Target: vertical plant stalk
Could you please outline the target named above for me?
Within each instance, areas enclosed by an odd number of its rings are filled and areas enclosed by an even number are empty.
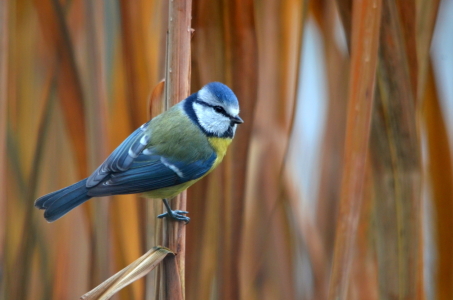
[[[6,172],[6,140],[7,118],[7,106],[8,86],[7,82],[8,66],[8,42],[9,38],[8,31],[9,26],[8,25],[9,20],[8,15],[8,0],[0,0],[0,221],[0,269],[3,269],[4,255],[6,219]],[[3,299],[5,286],[4,285],[5,281],[3,277],[5,275],[0,275],[0,299]]]
[[[27,205],[25,211],[22,227],[29,229],[22,232],[20,245],[15,251],[15,256],[11,255],[10,257],[14,257],[14,261],[12,265],[12,269],[7,272],[8,276],[8,288],[10,291],[7,298],[16,299],[23,299],[27,297],[29,290],[23,287],[28,287],[31,279],[31,275],[30,271],[33,261],[33,251],[36,244],[39,239],[40,234],[37,226],[35,210],[32,205]],[[41,174],[40,163],[42,160],[46,138],[48,136],[50,117],[52,110],[52,96],[51,92],[53,88],[54,76],[53,71],[47,76],[43,96],[44,100],[42,113],[39,119],[34,154],[28,179],[17,163],[12,169],[16,170],[19,181],[24,183],[22,190],[25,192],[22,198],[26,204],[32,203],[36,196],[36,192],[38,185],[38,180]],[[11,146],[7,153],[10,158],[12,162],[11,156],[20,152],[20,147],[18,142],[13,140],[13,136],[10,131],[8,132],[9,138],[8,142]],[[43,277],[47,277],[48,273],[42,272]]]
[[[327,257],[326,265],[330,266],[333,249],[334,239],[336,224],[336,218],[338,210],[338,202],[341,186],[341,178],[337,172],[343,168],[343,159],[345,138],[346,116],[348,85],[348,77],[344,75],[349,73],[350,62],[348,56],[343,55],[335,40],[336,18],[336,6],[333,0],[330,0],[330,5],[324,6],[320,13],[320,26],[324,37],[325,59],[327,68],[328,98],[325,129],[322,142],[321,157],[320,181],[317,199],[317,225],[320,231]],[[316,3],[323,4],[320,2],[312,2]]]
[[[432,65],[428,65],[428,72],[427,85],[424,98],[422,112],[423,124],[426,132],[428,152],[426,176],[429,181],[431,192],[431,199],[435,215],[433,225],[436,235],[436,254],[437,258],[435,278],[437,299],[442,300],[453,299],[453,255],[453,242],[451,230],[453,227],[453,220],[450,215],[453,210],[453,177],[451,147],[449,141],[447,128],[442,113],[433,72]]]
[[[349,96],[347,114],[345,152],[345,163],[343,171],[341,194],[333,262],[332,273],[329,289],[329,299],[347,299],[347,295],[349,276],[353,255],[353,249],[356,236],[362,201],[371,121],[371,115],[373,104],[378,47],[382,2],[378,0],[365,0],[363,1],[354,1],[352,17],[351,52],[351,69],[349,89]]]
[[[162,238],[162,220],[156,218],[156,215],[160,213],[162,209],[162,205],[159,199],[150,199],[150,201],[146,201],[145,205],[146,215],[146,222],[145,226],[146,238],[146,248],[149,249],[157,245],[161,244]],[[148,119],[152,119],[163,111],[165,106],[164,92],[165,88],[165,80],[161,80],[151,94],[148,104]],[[145,300],[160,299],[159,294],[161,290],[160,280],[162,271],[162,267],[158,267],[156,272],[149,273],[146,277],[145,287],[146,287],[145,296]]]
[[[409,68],[414,55],[407,55],[407,51],[404,30],[405,24],[401,18],[395,1],[383,0],[377,80],[378,85],[375,96],[375,106],[370,143],[371,147],[370,155],[373,165],[373,175],[375,191],[375,201],[374,205],[375,221],[376,254],[378,270],[379,288],[379,296],[383,299],[421,299],[423,294],[422,268],[418,268],[422,252],[420,248],[421,222],[420,206],[421,194],[421,175],[420,144],[417,132],[415,101],[413,82],[417,76],[411,76],[411,72],[416,72],[416,64]],[[411,31],[410,24],[406,30]],[[412,46],[412,51],[417,50]]]
[[[88,77],[89,75],[87,110],[88,120],[89,154],[89,161],[90,169],[93,170],[108,156],[108,135],[107,128],[108,120],[107,116],[108,108],[107,102],[106,79],[104,60],[106,56],[104,46],[105,42],[104,22],[104,6],[102,1],[85,1],[85,6],[87,25],[87,42]],[[91,284],[100,282],[110,275],[110,267],[111,255],[109,246],[110,242],[109,218],[108,213],[109,197],[103,197],[94,202],[93,228],[94,248],[94,259],[95,267],[91,275]]]
[[[78,176],[82,178],[87,176],[87,144],[85,123],[80,121],[85,119],[85,110],[83,102],[83,93],[78,71],[76,65],[74,51],[69,34],[69,29],[65,17],[64,10],[59,1],[53,0],[33,0],[36,9],[40,23],[44,38],[49,46],[49,51],[54,51],[54,56],[58,57],[57,84],[58,94],[65,120],[77,163]]]
[[[150,74],[147,63],[142,62],[149,56],[146,52],[146,48],[145,30],[141,21],[140,17],[141,1],[133,1],[121,0],[119,2],[121,18],[121,29],[122,51],[124,65],[124,69],[126,76],[126,95],[128,99],[128,106],[130,120],[132,129],[139,127],[146,119],[146,111],[143,107],[143,100],[148,96],[150,81]]]
[[[220,232],[224,237],[219,248],[220,255],[218,261],[219,267],[218,274],[219,299],[240,299],[241,283],[239,275],[241,271],[240,255],[236,254],[238,248],[242,253],[244,230],[244,222],[247,162],[248,152],[250,148],[250,138],[253,126],[253,115],[257,101],[258,67],[257,42],[254,13],[254,1],[218,1],[223,6],[221,12],[223,13],[225,48],[225,79],[237,95],[241,106],[241,115],[245,122],[238,131],[228,153],[224,160],[222,168],[222,178],[220,182],[223,188],[220,206]]]
[[[189,96],[190,90],[190,69],[191,55],[190,40],[192,32],[191,27],[192,0],[169,0],[169,9],[166,72],[165,94],[166,108],[170,107]],[[185,270],[185,237],[186,231],[185,224],[181,222],[176,222],[165,219],[164,230],[163,244],[178,255],[175,257],[169,257],[164,260],[164,274],[166,299],[185,299],[184,290],[185,282],[184,278]],[[186,201],[187,195],[185,191],[171,201],[172,209],[185,210],[187,206]]]
[[[351,51],[351,39],[352,31],[351,33],[352,19],[352,15],[351,17],[352,10],[352,6],[353,0],[336,0],[336,2],[338,10],[341,20],[342,21],[346,40],[349,51]]]
[[[416,27],[416,32],[415,36],[417,37],[416,42],[417,47],[416,51],[418,60],[418,77],[417,82],[418,84],[416,94],[416,99],[419,103],[423,99],[424,95],[425,82],[429,72],[429,54],[434,28],[437,18],[437,16],[440,0],[424,0],[416,2],[416,13],[415,13],[417,22]]]
[[[416,6],[417,6],[416,1],[390,1],[394,3],[397,11],[400,38],[404,41],[403,49],[407,63],[407,69],[410,79],[410,87],[412,90],[411,94],[415,96],[417,92],[419,68],[418,64],[419,60],[417,56],[417,42],[418,38],[416,29],[417,25]],[[384,18],[387,12],[384,9],[383,16]]]

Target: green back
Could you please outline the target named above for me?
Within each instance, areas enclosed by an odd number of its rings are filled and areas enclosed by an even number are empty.
[[[214,150],[210,145],[206,136],[197,125],[193,123],[183,110],[182,103],[179,103],[160,115],[156,117],[150,123],[151,137],[149,144],[153,149],[156,154],[163,154],[167,157],[171,157],[178,160],[190,162],[202,159],[206,159],[211,156]]]

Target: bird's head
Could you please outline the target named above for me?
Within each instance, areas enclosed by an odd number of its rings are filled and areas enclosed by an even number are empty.
[[[198,123],[205,133],[210,136],[233,138],[236,130],[237,124],[243,123],[243,121],[239,116],[239,104],[236,96],[230,88],[223,84],[218,82],[213,82],[204,86],[201,90],[196,93],[196,97],[191,104]]]

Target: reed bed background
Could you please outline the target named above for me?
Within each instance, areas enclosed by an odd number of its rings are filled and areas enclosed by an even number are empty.
[[[0,299],[77,299],[157,245],[168,246],[176,255],[181,294],[171,297],[163,291],[169,288],[167,258],[145,277],[123,288],[114,298],[121,299],[453,299],[453,177],[452,170],[453,94],[450,89],[453,72],[452,21],[453,1],[333,0],[306,1],[302,0],[192,0],[192,6],[178,11],[192,16],[189,42],[167,39],[170,6],[181,0],[116,1],[0,0]],[[166,108],[162,92],[175,93],[174,82],[160,83],[169,71],[167,47],[186,46],[179,67],[189,66],[187,86],[171,97],[173,102],[189,88],[192,93],[208,82],[220,81],[230,86],[238,96],[244,120],[222,165],[187,191],[187,206],[192,222],[175,230],[155,217],[162,209],[162,202],[131,195],[93,199],[54,223],[48,224],[33,204],[35,198],[88,176],[124,138],[146,121]],[[167,240],[174,231],[186,236],[183,249]]]

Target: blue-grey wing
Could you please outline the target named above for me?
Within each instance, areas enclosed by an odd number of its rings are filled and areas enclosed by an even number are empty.
[[[176,185],[199,178],[208,172],[212,167],[217,156],[214,151],[209,158],[203,160],[199,160],[191,162],[183,162],[157,155],[146,155],[142,154],[137,157],[130,166],[130,168],[124,171],[110,174],[101,184],[89,189],[88,195],[93,196],[102,196],[122,194],[142,193]]]
[[[130,168],[133,162],[145,148],[149,141],[150,137],[147,128],[150,122],[150,120],[135,131],[119,145],[105,161],[88,177],[86,184],[87,188],[90,188],[96,186],[112,173],[124,171]]]

